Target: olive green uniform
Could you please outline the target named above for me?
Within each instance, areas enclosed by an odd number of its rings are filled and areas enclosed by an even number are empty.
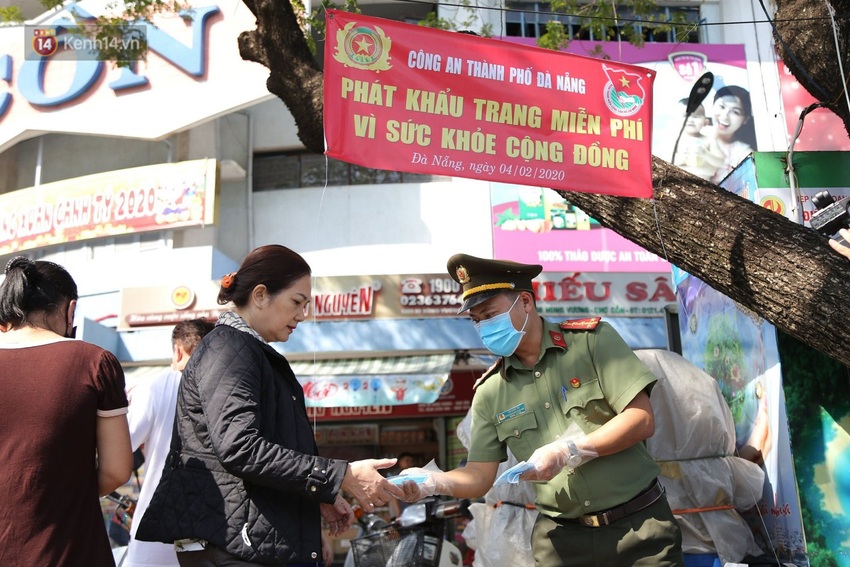
[[[544,320],[541,353],[535,365],[527,369],[516,356],[505,358],[499,376],[492,376],[478,386],[472,404],[472,422],[469,461],[496,462],[507,459],[506,446],[520,460],[528,460],[536,449],[554,441],[574,423],[586,434],[596,430],[622,411],[642,391],[649,391],[657,380],[611,326],[595,319],[582,322],[587,329],[567,329]],[[655,481],[660,470],[642,442],[615,454],[596,458],[573,470],[564,470],[548,482],[533,483],[536,494],[536,504],[541,514],[532,539],[532,545],[539,565],[638,565],[682,565],[681,534],[664,496],[648,508],[607,526],[589,527],[573,523],[580,516],[616,507],[630,501]],[[633,525],[640,518],[641,525]]]

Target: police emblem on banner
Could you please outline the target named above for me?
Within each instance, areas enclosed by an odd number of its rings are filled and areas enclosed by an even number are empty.
[[[384,33],[380,27],[357,26],[355,22],[349,22],[336,33],[336,52],[333,59],[344,65],[364,70],[378,71],[386,71],[392,68],[389,62],[389,54],[392,42]]]

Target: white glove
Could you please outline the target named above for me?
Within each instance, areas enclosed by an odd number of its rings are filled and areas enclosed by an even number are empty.
[[[412,467],[404,470],[398,475],[402,477],[406,476],[417,477],[418,482],[413,480],[405,481],[402,486],[405,494],[401,499],[407,502],[415,502],[426,497],[442,494],[451,495],[451,490],[450,483],[446,473],[442,471],[432,461],[424,468]]]
[[[574,422],[557,440],[538,448],[527,461],[534,465],[534,469],[527,471],[520,476],[521,480],[536,480],[547,481],[552,479],[565,468],[574,469],[597,457],[598,454],[588,438]]]

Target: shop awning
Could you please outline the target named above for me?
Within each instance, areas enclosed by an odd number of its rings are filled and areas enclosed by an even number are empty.
[[[292,368],[304,388],[307,407],[352,407],[418,404],[435,402],[448,378],[455,360],[455,353],[427,355],[345,359],[291,362]]]

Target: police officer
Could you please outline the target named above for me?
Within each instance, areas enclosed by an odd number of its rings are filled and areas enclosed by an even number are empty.
[[[411,501],[437,493],[463,499],[483,496],[495,482],[499,462],[506,459],[506,446],[529,468],[518,478],[533,482],[539,514],[531,539],[536,564],[546,566],[633,565],[682,566],[681,534],[657,477],[659,469],[643,444],[654,432],[654,416],[648,395],[656,379],[610,325],[595,318],[553,323],[538,316],[532,282],[543,267],[456,254],[448,262],[448,272],[463,288],[461,312],[469,314],[486,348],[502,358],[478,381],[473,401],[470,447],[466,466],[447,472],[407,469],[406,474],[428,474],[423,483],[404,482],[405,499]]]

